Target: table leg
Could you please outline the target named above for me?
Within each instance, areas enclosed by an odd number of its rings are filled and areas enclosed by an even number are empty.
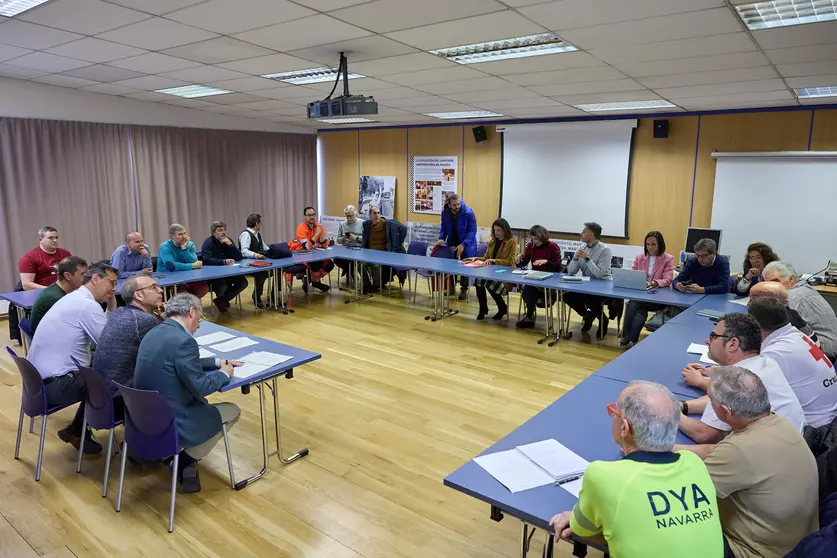
[[[558,341],[558,334],[555,330],[555,326],[554,305],[549,302],[551,302],[550,289],[544,286],[545,322],[546,321],[544,337],[538,341],[538,344],[543,344],[546,340],[551,340],[548,344],[549,347],[553,347]]]
[[[278,305],[277,309],[284,314],[292,313],[295,311],[288,307],[288,297],[286,291],[286,287],[283,268],[273,270],[274,275],[272,285],[273,299]]]
[[[272,387],[274,408],[275,432],[277,447],[277,455],[281,463],[287,465],[309,454],[308,448],[304,448],[287,458],[283,458],[280,430],[280,418],[278,396],[278,390],[276,384],[276,378],[271,379]],[[287,372],[291,375],[286,374],[286,377],[292,377],[292,370]]]
[[[547,540],[545,544],[543,554],[544,558],[553,558],[554,554],[555,538],[554,534],[548,532]]]
[[[354,269],[354,297],[343,301],[347,304],[370,298],[372,298],[372,294],[363,294],[363,268],[362,270],[363,262],[357,261],[353,267]]]
[[[248,485],[264,476],[268,468],[269,453],[268,452],[267,429],[264,408],[265,404],[264,387],[261,382],[255,386],[258,391],[261,426],[262,449],[263,457],[263,466],[259,473],[255,475],[238,482],[234,486],[235,490],[241,490]]]
[[[521,558],[526,558],[530,547],[531,538],[534,533],[535,528],[530,526],[524,522],[522,523],[521,540]]]

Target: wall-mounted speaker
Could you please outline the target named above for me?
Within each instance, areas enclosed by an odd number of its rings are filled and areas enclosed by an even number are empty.
[[[658,139],[663,139],[668,138],[669,134],[669,119],[659,119],[653,121],[653,138]]]
[[[472,129],[475,141],[476,143],[482,142],[487,140],[487,135],[486,130],[484,126],[477,126]]]

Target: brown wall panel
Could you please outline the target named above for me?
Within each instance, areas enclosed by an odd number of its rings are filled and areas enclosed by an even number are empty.
[[[464,130],[464,167],[462,172],[463,186],[461,192],[464,200],[476,213],[478,226],[488,228],[500,214],[501,153],[502,139],[501,134],[496,132],[494,126],[486,126],[487,140],[479,143],[475,142],[472,132],[472,126],[466,126]]]
[[[394,215],[396,220],[405,223],[408,200],[409,184],[407,150],[407,129],[383,129],[361,130],[359,134],[360,164],[360,176],[396,176],[396,201]],[[354,202],[356,205],[358,196],[357,185],[355,183]]]
[[[818,110],[815,115],[811,140],[811,150],[837,151],[837,109],[829,110]]]
[[[349,203],[356,204],[358,196],[358,178],[359,174],[358,163],[358,131],[347,131],[323,133],[319,135],[321,160],[320,165],[323,195],[322,207],[318,209],[320,213],[333,216],[343,215],[343,210]]]

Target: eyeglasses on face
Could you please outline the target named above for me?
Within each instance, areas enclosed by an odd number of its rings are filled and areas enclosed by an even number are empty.
[[[307,213],[306,212],[305,217],[313,217],[316,215],[313,213]]]
[[[152,288],[160,290],[162,290],[162,289],[158,284],[154,283],[153,284],[137,289],[137,291],[140,291]]]
[[[713,255],[711,254],[707,252],[708,253],[700,254],[695,254],[698,259],[706,259],[711,257]]]
[[[622,415],[616,408],[617,403],[615,402],[611,403],[606,406],[609,417],[613,418],[615,416],[622,418]]]
[[[709,338],[710,342],[716,340],[714,339],[723,338],[730,339],[734,337],[730,335],[720,334],[718,334],[714,332],[710,332],[709,334]]]

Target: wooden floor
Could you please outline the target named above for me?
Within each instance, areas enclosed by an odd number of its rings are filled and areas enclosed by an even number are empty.
[[[229,489],[223,442],[201,465],[202,493],[177,496],[175,533],[166,533],[169,478],[161,467],[128,467],[122,513],[114,513],[119,459],[114,460],[108,499],[100,498],[104,456],[85,459],[82,474],[75,473],[76,452],[55,435],[72,417],[72,408],[49,419],[42,479],[34,481],[38,435],[24,433],[20,461],[12,459],[20,400],[20,378],[4,350],[0,367],[0,557],[181,556],[280,557],[518,557],[520,523],[510,517],[497,524],[489,519],[489,506],[442,485],[444,477],[565,393],[588,375],[619,354],[614,326],[605,341],[583,339],[574,320],[575,340],[550,348],[537,345],[537,333],[513,328],[519,300],[512,294],[510,322],[475,322],[476,303],[451,303],[463,313],[434,324],[423,319],[430,303],[423,283],[415,306],[397,291],[355,304],[343,304],[343,293],[313,294],[309,303],[300,292],[294,292],[295,315],[285,316],[272,312],[254,312],[250,303],[217,319],[224,326],[322,353],[323,359],[297,370],[296,379],[279,383],[285,449],[311,448],[309,457],[283,468],[274,457],[267,476],[239,493]],[[231,432],[233,459],[239,478],[258,470],[261,458],[256,391],[247,396],[233,393],[209,398],[238,403],[243,416]],[[544,536],[537,533],[529,556],[541,556]],[[561,542],[555,556],[570,557],[570,546]],[[8,343],[5,323],[0,338]]]

